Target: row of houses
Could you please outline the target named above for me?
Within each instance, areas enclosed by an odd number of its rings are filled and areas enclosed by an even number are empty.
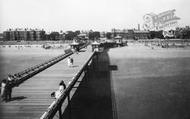
[[[71,40],[75,37],[79,37],[81,39],[89,39],[87,38],[89,33],[90,32],[86,32],[74,31],[76,32],[70,31],[65,32],[59,31],[61,32],[54,31],[50,33],[46,33],[44,30],[34,29],[11,29],[4,31],[2,35],[2,39],[0,40],[9,41],[23,41],[21,40],[28,41],[34,41],[51,40],[63,40],[68,39],[66,40]]]
[[[16,29],[14,30],[10,29],[8,30],[3,32],[3,37],[5,40],[12,41],[27,40],[25,41],[29,40],[27,41],[32,41],[45,40],[46,36],[45,37],[45,32],[44,30],[32,29],[28,29],[30,30],[26,29],[22,30],[24,29]]]
[[[23,40],[28,41],[32,41],[49,40],[60,40],[69,39],[71,36],[76,37],[76,35],[80,36],[81,38],[81,34],[85,36],[85,38],[90,36],[92,35],[89,35],[92,31],[88,33],[83,33],[79,31],[79,33],[74,32],[70,33],[72,32],[65,33],[61,32],[62,33],[56,32],[52,32],[48,34],[42,29],[43,30],[35,29],[16,29],[14,30],[10,29],[8,30],[3,32],[3,39],[7,41],[19,41]],[[116,36],[121,36],[122,38],[129,39],[148,39],[150,37],[150,33],[151,32],[147,31],[132,29],[126,29],[122,30],[118,29],[113,29],[111,30],[112,38],[114,38]],[[106,37],[106,32],[96,32],[100,34],[99,37]]]
[[[146,39],[150,38],[150,31],[141,30],[137,29],[139,30],[135,29],[122,29],[124,30],[116,29],[112,29],[111,31],[113,36],[120,36],[126,39],[137,39],[135,40],[142,39]]]
[[[0,40],[3,40],[3,33],[0,33]]]
[[[83,37],[81,33],[76,34],[75,32],[65,32],[65,33],[61,31],[61,32],[54,31],[50,33],[46,33],[42,28],[42,30],[36,29],[11,29],[7,30],[3,32],[1,40],[10,41],[23,41],[21,40],[30,41],[34,41],[51,40],[65,40],[67,38],[72,36],[72,38],[77,36],[78,35],[80,36],[78,37]],[[70,40],[72,39],[67,39]],[[86,37],[86,34],[85,35]]]

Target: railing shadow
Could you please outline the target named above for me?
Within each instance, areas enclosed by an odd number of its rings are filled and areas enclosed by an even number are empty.
[[[28,97],[22,96],[18,96],[16,97],[12,97],[10,101],[19,101],[24,99]]]
[[[111,66],[110,64],[109,57],[107,52],[108,50],[98,54],[93,60],[93,65],[88,71],[83,80],[76,91],[71,100],[71,108],[67,107],[64,112],[63,114],[63,118],[66,119],[115,119],[117,118],[114,104],[114,98],[115,98],[112,90],[111,77],[111,70],[117,70],[117,66]]]

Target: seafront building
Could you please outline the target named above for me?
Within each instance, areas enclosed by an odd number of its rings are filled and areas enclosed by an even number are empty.
[[[4,39],[3,38],[3,33],[0,33],[0,40]]]
[[[8,30],[3,32],[3,36],[5,40],[6,39],[8,41],[19,41],[23,40],[30,41],[34,41],[45,40],[45,32],[44,30],[34,29],[18,29],[12,30],[14,29],[10,29]]]
[[[135,29],[122,29],[124,30],[116,29],[112,29],[111,31],[113,36],[121,36],[126,39],[137,39],[135,40],[140,39],[146,39],[150,38],[150,31],[148,31],[137,29],[139,30]]]
[[[8,29],[8,30],[3,32],[3,39],[7,41],[21,41],[23,40],[28,41],[32,41],[49,40],[63,40],[71,37],[71,35],[73,38],[76,34],[77,33],[73,32],[69,34],[67,32],[65,33],[60,33],[55,31],[50,33],[46,33],[44,30],[34,29]],[[150,37],[150,33],[151,32],[138,29],[126,29],[122,30],[118,29],[113,29],[111,30],[112,38],[114,38],[116,36],[121,36],[122,38],[129,39],[148,39]],[[83,33],[82,32],[78,34],[78,37],[85,37],[87,39],[88,36],[90,39],[89,34],[91,32]],[[101,38],[106,37],[106,33],[104,32],[98,32]],[[69,37],[66,37],[67,36]]]
[[[100,38],[104,38],[113,39],[117,36],[121,36],[123,38],[127,40],[134,39],[134,40],[143,39],[149,39],[160,38],[162,39],[166,37],[172,38],[183,39],[189,39],[190,37],[190,28],[189,26],[183,27],[176,27],[176,29],[174,30],[163,31],[163,30],[156,31],[142,30],[141,31],[140,26],[138,23],[138,28],[132,29],[116,29],[114,28],[110,30],[112,31],[106,32],[102,32],[90,30],[84,31],[85,30],[69,31],[63,32],[62,30],[59,32],[56,31],[46,32],[42,29],[27,29],[29,28],[21,29],[9,29],[0,34],[0,40],[11,41],[22,41],[20,40],[31,41],[50,40],[73,40],[73,38],[77,37],[81,39],[89,39],[93,40],[95,38],[93,37]]]

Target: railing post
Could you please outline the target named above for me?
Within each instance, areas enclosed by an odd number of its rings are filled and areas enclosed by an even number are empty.
[[[64,119],[62,117],[62,113],[61,106],[59,106],[59,119]]]
[[[71,106],[70,95],[70,91],[67,97],[68,99],[68,103],[69,115],[69,119],[71,119]]]
[[[87,81],[87,80],[89,76],[89,71],[90,73],[89,68],[89,66],[87,64],[84,71],[84,76],[83,80],[84,82]]]
[[[98,60],[99,58],[98,57],[99,53],[97,52],[96,51],[95,58],[95,66],[99,65],[98,64]],[[99,67],[94,67],[97,68]]]
[[[97,51],[94,59],[94,64],[95,68],[97,68]]]

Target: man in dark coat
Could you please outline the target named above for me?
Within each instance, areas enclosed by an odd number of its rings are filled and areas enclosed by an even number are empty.
[[[6,83],[5,92],[6,92],[5,95],[5,101],[10,101],[12,96],[11,97],[12,93],[12,89],[13,85],[12,87],[13,83],[13,80],[11,75],[9,75]]]

